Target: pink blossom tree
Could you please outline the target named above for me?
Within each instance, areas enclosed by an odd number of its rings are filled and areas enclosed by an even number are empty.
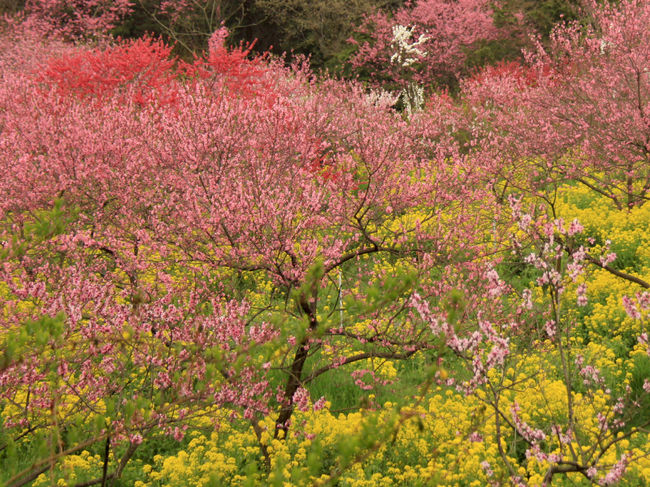
[[[281,405],[277,428],[286,430],[294,405],[291,399],[300,387],[333,368],[373,358],[406,358],[433,345],[431,332],[411,324],[403,308],[412,287],[438,266],[466,260],[477,244],[471,236],[475,221],[467,211],[485,192],[476,184],[480,170],[466,166],[451,141],[438,132],[437,147],[423,143],[416,124],[407,124],[395,112],[369,103],[361,89],[326,80],[311,86],[297,71],[276,86],[278,96],[270,106],[266,99],[227,98],[199,89],[187,93],[178,111],[153,112],[146,139],[152,141],[152,157],[164,171],[160,188],[161,201],[154,225],[159,236],[189,258],[218,268],[227,268],[271,282],[285,304],[282,309],[269,311],[288,321],[290,350],[277,366],[287,372],[287,380],[278,396]],[[407,267],[413,276],[396,281],[380,266],[385,258]],[[322,313],[340,306],[343,317]],[[440,227],[442,219],[453,218],[453,227]],[[351,339],[359,348],[351,355],[347,346]],[[336,290],[339,271],[347,284]],[[212,134],[207,139],[192,137],[193,133]],[[376,295],[381,282],[386,298]],[[358,301],[367,301],[366,307],[353,304]]]
[[[521,72],[500,72],[491,79],[469,80],[463,86],[471,122],[467,128],[483,141],[497,163],[495,170],[503,175],[510,174],[509,182],[521,185],[524,180],[539,188],[554,181],[574,180],[609,198],[617,208],[627,208],[644,204],[650,189],[649,160],[650,52],[647,26],[650,12],[647,2],[628,0],[615,4],[586,2],[591,22],[586,28],[576,24],[560,26],[554,31],[548,51],[540,47],[528,56],[527,82],[522,82]]]
[[[576,220],[570,223],[547,216],[534,202],[524,209],[524,199],[510,195],[509,202],[516,233],[511,236],[512,251],[535,271],[527,288],[516,289],[502,279],[495,268],[464,275],[457,287],[464,299],[457,298],[456,313],[451,315],[448,308],[435,308],[415,295],[413,306],[423,320],[444,333],[447,345],[466,365],[468,373],[451,382],[463,393],[471,393],[483,403],[488,410],[479,421],[492,423],[492,438],[486,439],[476,430],[471,441],[492,441],[497,445],[500,462],[486,463],[483,467],[494,482],[507,481],[514,485],[527,485],[521,469],[541,470],[542,485],[551,485],[556,476],[577,474],[597,485],[614,485],[623,478],[629,465],[644,455],[625,446],[637,439],[644,441],[649,420],[642,409],[650,394],[646,381],[640,391],[611,377],[613,371],[597,367],[598,356],[585,356],[585,351],[575,341],[579,324],[575,317],[575,309],[588,305],[588,290],[583,278],[589,271],[589,264],[596,261],[606,270],[617,255],[607,252],[600,256],[582,243],[583,226]],[[639,292],[634,299],[626,298],[625,305],[630,316],[640,320],[649,310],[647,292]],[[482,282],[483,296],[473,296],[469,293],[474,286],[463,287],[477,279]],[[522,408],[522,399],[529,401],[534,398],[534,407]],[[647,334],[639,336],[639,343],[647,344]],[[641,280],[638,284],[648,289],[650,284]],[[532,367],[525,365],[530,361],[539,365]],[[549,395],[549,388],[557,393]]]
[[[210,274],[197,263],[174,263],[168,248],[155,244],[146,223],[148,208],[141,203],[156,177],[154,168],[145,164],[146,141],[137,137],[143,130],[141,112],[144,101],[168,108],[167,91],[179,76],[160,76],[166,83],[148,86],[150,97],[139,99],[142,88],[137,77],[150,73],[149,49],[127,51],[128,56],[142,55],[128,70],[142,70],[119,80],[90,78],[91,83],[76,84],[74,79],[55,77],[53,72],[23,70],[7,55],[0,97],[3,138],[0,149],[3,170],[12,176],[3,179],[0,206],[0,234],[2,262],[0,285],[2,351],[0,369],[0,395],[3,406],[3,449],[20,449],[25,441],[44,449],[28,468],[2,473],[9,485],[24,485],[65,457],[102,442],[105,468],[93,484],[119,477],[140,443],[163,432],[181,440],[187,424],[221,406],[248,417],[267,411],[272,393],[264,364],[265,347],[278,336],[277,330],[261,320],[251,325],[247,301],[232,299],[197,276]],[[37,58],[45,58],[36,49],[47,49],[47,44],[30,45]],[[104,59],[112,61],[126,53],[118,49]],[[86,80],[84,69],[71,74]],[[88,84],[102,89],[87,91]],[[53,54],[62,55],[56,44]]]
[[[129,0],[26,0],[23,13],[25,19],[32,28],[36,28],[46,33],[61,35],[69,39],[77,39],[82,37],[104,35],[127,15],[131,12],[133,2]]]
[[[481,252],[482,238],[473,208],[485,201],[480,169],[458,154],[441,121],[425,113],[408,123],[390,109],[370,102],[360,87],[331,80],[316,81],[306,68],[250,65],[242,57],[239,68],[225,58],[217,35],[211,54],[184,77],[168,75],[174,65],[148,63],[159,51],[154,43],[132,44],[106,51],[84,51],[77,72],[50,59],[47,71],[22,72],[17,65],[7,70],[0,94],[0,162],[2,169],[0,212],[3,264],[1,276],[3,314],[0,325],[3,346],[0,379],[4,423],[13,446],[36,440],[45,446],[44,454],[25,470],[10,473],[9,485],[24,485],[65,457],[98,442],[104,446],[104,472],[95,483],[118,477],[139,444],[161,432],[181,438],[190,420],[222,407],[257,424],[260,415],[273,414],[276,434],[289,430],[294,409],[309,407],[309,384],[332,369],[348,366],[361,387],[373,387],[383,360],[407,359],[418,351],[439,349],[438,332],[413,317],[408,304],[415,289],[434,300],[451,289],[436,284],[436,270],[465,265]],[[100,74],[108,66],[119,66],[117,82]],[[153,76],[162,82],[149,85],[143,99],[140,79]],[[261,90],[241,90],[242,80]],[[166,97],[170,90],[176,94],[172,104]],[[125,68],[117,60],[132,59]]]

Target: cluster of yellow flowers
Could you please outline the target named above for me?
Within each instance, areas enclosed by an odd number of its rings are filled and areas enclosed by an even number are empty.
[[[284,487],[325,483],[337,470],[337,460],[346,454],[345,447],[358,440],[369,424],[378,429],[384,428],[396,434],[381,437],[357,458],[351,450],[352,462],[341,473],[338,485],[357,487],[440,485],[477,487],[490,484],[490,479],[508,477],[499,458],[494,417],[478,398],[469,397],[438,387],[427,399],[415,398],[416,406],[399,408],[387,401],[380,410],[336,414],[327,408],[319,411],[297,412],[295,422],[299,433],[290,433],[287,438],[272,438],[273,422],[269,417],[258,424],[264,430],[260,441],[268,449],[270,474],[261,475],[252,465],[262,466],[265,461],[253,428],[224,422],[218,430],[206,433],[197,430],[191,433],[189,441],[183,449],[170,456],[155,455],[151,464],[138,465],[141,480],[135,481],[135,487],[149,487],[277,485]],[[561,382],[549,379],[527,382],[515,396],[522,409],[522,421],[535,421],[533,411],[552,410],[551,414],[559,414],[564,408],[565,389]],[[84,452],[77,456],[67,457],[64,466],[65,476],[59,478],[57,486],[74,485],[75,480],[100,471],[101,459]],[[517,437],[505,437],[501,440],[512,464],[519,465],[517,473],[528,480],[529,486],[542,485],[544,473],[548,465],[533,459],[523,463],[515,457]],[[650,481],[650,460],[643,459],[632,466],[628,474],[628,486]],[[578,416],[595,417],[588,402],[581,403],[579,394],[577,401]],[[643,446],[631,447],[629,440],[621,440],[620,447],[640,456],[644,454]],[[567,478],[571,485],[583,485],[584,477],[575,473]],[[408,420],[393,430],[395,412]],[[604,463],[616,463],[614,450],[603,459]],[[43,474],[34,485],[46,485],[51,480]],[[525,367],[537,367],[542,359],[531,360]],[[526,370],[512,376],[518,381],[530,370]],[[594,435],[598,427],[593,424]]]
[[[61,487],[71,486],[83,481],[87,481],[98,476],[102,471],[103,460],[99,454],[94,455],[87,451],[82,451],[81,454],[68,456],[63,459],[60,471],[47,474],[42,474],[33,482],[33,487],[44,487],[54,485]]]

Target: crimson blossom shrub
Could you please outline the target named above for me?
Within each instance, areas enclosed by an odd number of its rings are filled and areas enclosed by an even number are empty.
[[[104,98],[132,96],[134,101],[142,105],[151,102],[170,104],[176,102],[177,82],[181,77],[193,80],[207,80],[217,73],[230,89],[247,96],[261,94],[271,88],[264,80],[265,70],[262,58],[248,59],[251,47],[242,46],[229,50],[224,46],[228,31],[223,26],[210,37],[208,53],[201,57],[196,57],[192,63],[187,63],[172,56],[172,48],[159,39],[148,37],[134,40],[118,41],[113,45],[88,49],[79,48],[71,52],[53,56],[45,62],[38,79],[49,88],[55,86],[59,95],[86,98],[89,102],[95,99],[101,102]]]

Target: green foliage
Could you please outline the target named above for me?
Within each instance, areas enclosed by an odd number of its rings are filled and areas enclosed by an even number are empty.
[[[487,65],[494,65],[501,61],[509,61],[521,59],[521,49],[524,45],[518,38],[508,38],[504,39],[490,40],[481,41],[475,45],[472,49],[467,52],[466,67],[470,70],[474,70]]]
[[[55,200],[51,209],[44,209],[34,215],[32,219],[24,223],[21,233],[13,233],[11,244],[5,248],[0,248],[0,259],[16,258],[21,259],[33,247],[58,235],[64,234],[72,223],[77,220],[79,209],[67,207],[63,198],[59,198]]]
[[[365,297],[364,301],[360,301],[350,296],[344,297],[344,308],[346,312],[355,315],[360,315],[369,314],[382,308],[390,303],[394,303],[411,291],[416,282],[416,272],[408,269],[399,269],[401,270],[393,275],[382,276],[381,282],[375,281],[368,283],[364,289]]]
[[[5,368],[14,363],[21,360],[26,352],[33,353],[37,350],[42,350],[47,344],[57,345],[61,346],[61,339],[64,332],[65,320],[65,314],[59,313],[53,317],[44,316],[36,320],[28,319],[21,325],[17,329],[11,330],[5,335],[0,354],[0,369]]]
[[[471,72],[487,65],[493,65],[503,61],[522,61],[522,49],[530,47],[530,35],[540,36],[543,42],[547,42],[552,29],[559,23],[579,19],[580,13],[578,6],[581,0],[506,0],[493,3],[494,20],[495,25],[503,32],[498,40],[481,41],[467,51],[466,66]]]
[[[498,27],[513,27],[519,25],[518,16],[523,16],[523,27],[527,27],[529,32],[536,33],[547,39],[554,26],[559,22],[576,20],[580,13],[579,6],[581,0],[506,0],[499,2],[495,2],[493,7],[495,12],[495,22]]]
[[[643,387],[646,380],[650,380],[650,356],[643,353],[636,353],[633,358],[632,377],[630,381],[631,394],[631,398],[636,401],[640,401],[640,407],[637,413],[632,420],[632,425],[637,426],[642,425],[650,421],[650,395],[646,394]]]

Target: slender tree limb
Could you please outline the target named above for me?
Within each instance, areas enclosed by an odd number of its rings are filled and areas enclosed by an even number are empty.
[[[369,358],[381,358],[397,360],[401,360],[409,358],[420,349],[399,354],[401,353],[387,352],[369,352],[358,354],[347,358],[339,365],[345,365]],[[312,381],[319,376],[331,370],[334,366],[330,364],[317,369],[313,373],[302,382],[307,383]]]

